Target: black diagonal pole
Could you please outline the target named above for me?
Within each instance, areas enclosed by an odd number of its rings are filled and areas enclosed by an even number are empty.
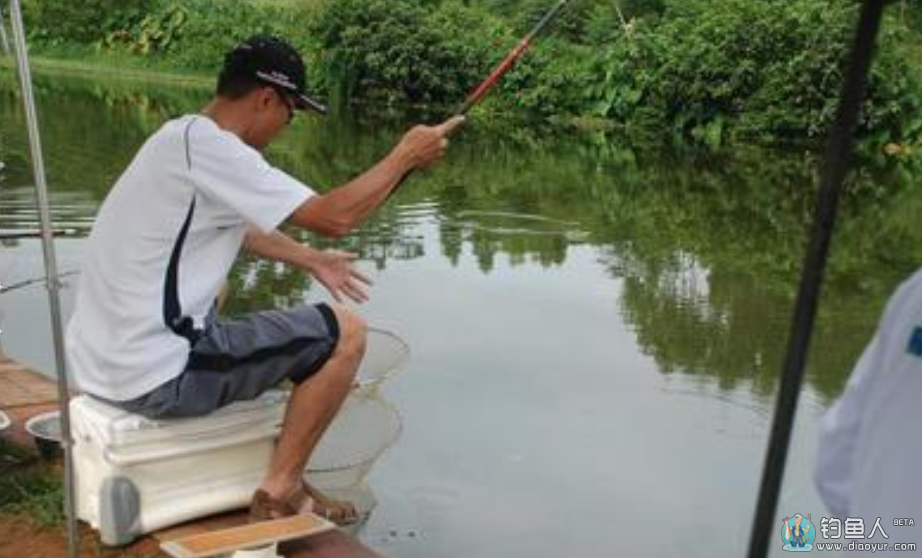
[[[857,125],[885,1],[881,0],[864,0],[854,39],[836,116],[826,143],[820,188],[809,246],[806,254],[789,337],[786,359],[777,400],[750,540],[749,558],[761,558],[766,556],[771,540],[775,539],[778,527],[775,516],[780,487],[783,478],[792,427],[803,377],[829,247],[842,185],[851,165],[853,135]]]

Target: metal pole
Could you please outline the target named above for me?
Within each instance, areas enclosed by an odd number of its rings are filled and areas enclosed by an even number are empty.
[[[69,407],[69,391],[64,352],[62,318],[59,294],[60,283],[58,275],[48,194],[36,109],[32,86],[20,0],[10,0],[10,17],[22,93],[26,116],[36,189],[38,210],[40,214],[46,285],[48,292],[56,367],[62,436],[65,464],[65,510],[66,514],[69,558],[77,558],[79,542],[75,509],[75,489]]]
[[[776,404],[750,540],[748,558],[764,558],[779,526],[775,514],[806,362],[840,195],[844,181],[851,166],[853,135],[858,123],[885,2],[881,0],[864,0],[856,29],[835,119],[826,142],[823,167],[810,242],[804,260],[803,269],[788,341],[787,354]]]

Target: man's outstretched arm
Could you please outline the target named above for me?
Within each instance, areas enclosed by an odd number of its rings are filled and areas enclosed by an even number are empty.
[[[295,210],[289,219],[290,223],[326,236],[338,237],[346,234],[362,222],[385,201],[407,173],[415,169],[426,167],[444,156],[448,136],[465,121],[463,117],[456,116],[436,126],[417,126],[411,129],[391,152],[379,162],[357,178],[324,194],[311,197]]]

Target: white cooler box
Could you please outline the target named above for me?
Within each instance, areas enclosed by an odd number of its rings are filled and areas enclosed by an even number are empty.
[[[205,418],[162,420],[152,420],[118,409],[87,396],[79,396],[70,401],[78,517],[99,530],[103,542],[108,545],[125,545],[140,535],[191,519],[246,506],[265,473],[281,424],[288,393],[273,390],[252,401],[235,403]]]
[[[152,420],[116,408],[85,395],[76,397],[70,403],[78,517],[99,530],[103,542],[108,545],[125,545],[140,535],[203,516],[245,507],[265,474],[283,418],[288,392],[272,389],[255,400],[235,403],[208,416],[188,419]],[[376,459],[397,440],[402,426],[398,410],[378,396],[376,388],[406,363],[409,347],[395,334],[370,328],[367,349],[355,388],[313,453],[306,474],[313,485],[334,495],[355,501],[361,511],[370,512],[375,500],[364,481]]]

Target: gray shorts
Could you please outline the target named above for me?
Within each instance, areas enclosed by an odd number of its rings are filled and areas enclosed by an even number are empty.
[[[256,312],[230,321],[207,320],[205,329],[192,346],[186,368],[179,376],[136,399],[124,402],[109,402],[125,410],[152,418],[173,418],[205,415],[235,401],[252,399],[287,378],[297,384],[311,376],[325,364],[332,354],[339,337],[338,322],[331,308],[323,303],[316,305],[305,305],[291,309]]]

